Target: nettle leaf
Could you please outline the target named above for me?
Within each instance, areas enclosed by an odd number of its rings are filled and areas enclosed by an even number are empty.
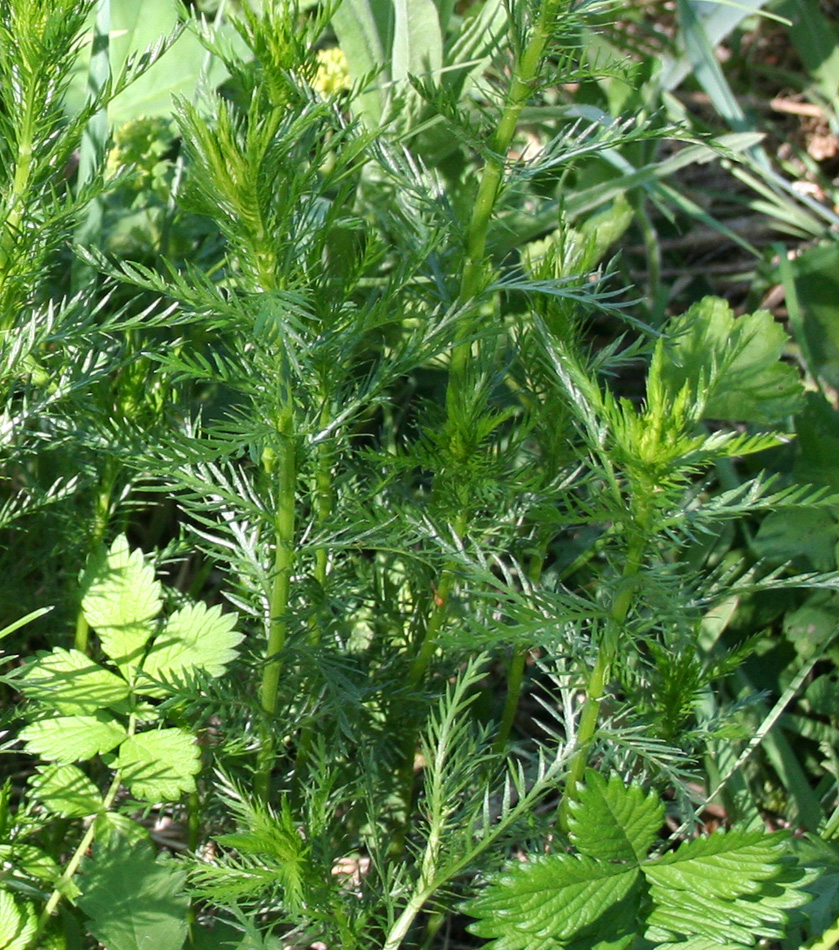
[[[136,797],[151,801],[176,800],[184,793],[195,791],[194,777],[200,769],[200,753],[194,739],[189,733],[177,728],[169,728],[140,733],[125,740],[119,749],[115,767],[121,770],[123,782]]]
[[[590,857],[555,854],[517,865],[508,872],[493,879],[483,894],[464,905],[466,912],[480,919],[467,928],[475,935],[492,940],[492,950],[535,950],[562,947],[572,938],[587,937],[592,944],[616,935],[615,922],[626,915],[626,905],[632,910],[639,899],[640,872],[637,867],[601,862]],[[628,919],[635,920],[633,911]]]
[[[802,889],[805,883],[803,870],[787,867],[786,840],[782,834],[768,834],[758,830],[721,832],[685,843],[677,850],[645,865],[643,871],[649,885],[653,907],[648,919],[647,939],[657,943],[697,937],[739,946],[754,946],[759,939],[781,939],[788,918],[785,910],[805,903],[811,898]]]
[[[184,892],[186,873],[172,861],[156,861],[153,846],[143,841],[129,843],[115,835],[105,843],[99,841],[94,845],[92,857],[83,863],[83,895],[76,902],[90,918],[89,932],[109,950],[180,950],[185,940],[187,929],[188,899]]]
[[[675,395],[687,383],[691,392],[707,396],[703,417],[766,424],[779,422],[803,408],[803,389],[795,368],[779,361],[788,340],[785,332],[767,310],[736,317],[728,303],[720,298],[706,297],[695,304],[683,315],[672,320],[667,329],[672,341],[666,350],[669,356],[663,375]]]
[[[572,803],[569,827],[571,839],[581,853],[600,860],[642,863],[655,841],[664,819],[664,807],[653,790],[647,794],[638,786],[627,786],[619,775],[613,774],[608,781],[600,774],[589,769],[578,798]]]
[[[6,891],[0,891],[0,949],[5,950],[25,950],[37,930],[37,917],[33,905],[28,902],[16,902],[12,895]]]
[[[105,669],[78,650],[55,648],[52,652],[41,657],[27,667],[21,678],[20,691],[29,698],[54,706],[58,711],[68,714],[91,714],[102,708],[119,704],[130,695],[130,687],[124,679]]]
[[[224,614],[219,606],[208,608],[201,602],[179,610],[170,617],[164,629],[156,638],[143,663],[142,671],[157,680],[167,680],[189,671],[202,670],[214,677],[221,676],[229,663],[235,659],[237,654],[236,648],[244,636],[233,629],[238,619],[236,614]],[[139,689],[142,693],[150,695],[165,695],[165,690],[154,687]]]
[[[99,791],[92,781],[75,765],[51,765],[39,768],[37,773],[32,779],[30,785],[33,797],[40,801],[51,813],[68,818],[82,818],[97,814],[103,807],[103,800]]]
[[[59,717],[37,721],[29,724],[20,731],[19,737],[25,741],[27,751],[59,764],[66,764],[91,758],[95,755],[108,752],[117,746],[126,736],[126,730],[122,725],[110,718],[100,714],[91,716],[80,715]]]
[[[152,567],[146,564],[140,550],[130,551],[125,536],[118,536],[108,551],[102,549],[90,559],[82,579],[82,610],[87,621],[99,637],[104,652],[120,666],[136,663],[141,656],[146,643],[154,631],[154,620],[162,609],[161,584],[155,579]]]

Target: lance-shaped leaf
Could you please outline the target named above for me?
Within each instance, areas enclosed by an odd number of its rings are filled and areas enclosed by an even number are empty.
[[[180,609],[170,617],[164,629],[156,638],[143,663],[143,672],[155,679],[165,681],[195,670],[202,670],[214,677],[222,676],[227,665],[236,657],[236,647],[244,637],[234,630],[237,618],[235,614],[223,614],[219,605],[208,609],[202,602]],[[140,685],[140,691],[149,695],[163,695],[165,690],[155,687],[145,688]]]
[[[85,618],[98,635],[104,652],[119,665],[136,664],[140,658],[144,647],[154,630],[153,620],[160,612],[162,604],[160,583],[155,579],[153,569],[145,563],[141,550],[130,551],[126,537],[118,536],[108,551],[102,549],[90,559],[82,580],[82,607]]]
[[[145,841],[127,842],[115,834],[104,843],[97,841],[91,858],[82,864],[83,894],[78,900],[79,907],[90,917],[89,931],[107,950],[180,950],[186,937],[188,906],[188,899],[184,892],[186,872],[171,861],[161,862],[155,860],[154,848]]]
[[[41,802],[51,813],[70,818],[83,818],[95,814],[103,808],[103,799],[98,789],[88,777],[75,765],[51,765],[46,767],[41,767],[31,781],[32,795]]]
[[[592,770],[587,770],[585,784],[576,800],[571,804],[570,831],[571,839],[582,854],[602,860],[640,863],[644,861],[655,840],[664,820],[664,807],[653,790],[647,794],[638,786],[626,786],[620,775],[612,775],[608,782],[602,775]]]
[[[100,709],[121,703],[130,694],[130,687],[124,679],[105,669],[78,650],[56,649],[40,657],[28,667],[21,677],[21,692],[30,699],[54,706],[59,711],[66,714],[91,714]]]
[[[123,781],[137,798],[153,801],[176,800],[184,793],[195,791],[195,777],[200,767],[200,752],[194,740],[186,731],[175,728],[169,728],[140,733],[125,740],[119,748],[116,765],[121,772]]]
[[[514,866],[507,874],[496,877],[482,894],[465,905],[466,912],[480,919],[468,929],[478,936],[493,940],[492,950],[529,950],[557,948],[574,938],[586,937],[593,944],[618,934],[621,926],[634,922],[639,893],[640,872],[637,867],[603,862],[583,856],[556,854]]]
[[[25,741],[27,752],[60,764],[66,764],[91,758],[95,755],[105,753],[116,747],[126,736],[126,729],[112,718],[101,715],[87,716],[80,715],[56,717],[33,722],[20,731],[19,737]]]

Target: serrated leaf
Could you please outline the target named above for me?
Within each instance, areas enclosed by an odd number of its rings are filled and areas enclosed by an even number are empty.
[[[136,797],[150,801],[176,800],[184,793],[195,791],[194,777],[200,769],[200,752],[194,740],[186,731],[175,728],[169,728],[140,733],[125,740],[120,747],[115,766],[121,770],[123,781]]]
[[[704,418],[772,424],[780,421],[799,410],[803,404],[803,389],[796,369],[779,361],[787,341],[786,335],[767,310],[736,317],[727,302],[719,298],[706,297],[668,325],[668,334],[674,337],[666,349],[669,359],[661,374],[674,395],[687,383],[692,393],[706,394]]]
[[[208,609],[202,602],[180,609],[170,617],[164,629],[155,639],[142,665],[142,671],[157,680],[168,680],[186,672],[202,670],[214,677],[221,676],[229,663],[236,659],[236,647],[244,637],[233,629],[238,615],[222,613],[219,605]],[[140,692],[150,695],[164,694],[165,690],[158,688],[141,688]]]
[[[83,818],[98,813],[103,807],[102,795],[91,780],[76,765],[53,765],[40,768],[30,783],[32,796],[39,800],[51,813],[70,818]]]
[[[81,715],[60,717],[33,722],[22,729],[19,735],[27,744],[27,752],[60,764],[66,764],[91,758],[97,754],[102,754],[115,748],[127,735],[125,728],[113,719],[101,715],[85,716]]]
[[[13,867],[18,871],[39,879],[52,882],[59,876],[59,868],[55,860],[40,848],[15,841],[13,845],[7,844],[0,845],[0,866]]]
[[[37,930],[37,917],[33,905],[28,902],[16,902],[13,896],[7,891],[0,891],[0,950],[25,950]]]
[[[28,667],[21,677],[21,692],[27,697],[53,706],[60,712],[70,714],[89,714],[105,707],[117,705],[130,695],[130,687],[125,680],[100,666],[80,651],[55,648],[52,652],[39,658]]]
[[[587,770],[585,783],[576,800],[572,802],[569,829],[572,840],[580,852],[590,857],[608,861],[643,862],[656,838],[664,819],[664,808],[655,792],[646,793],[636,785],[627,786],[620,776],[613,774],[609,780],[593,770]]]
[[[144,647],[154,630],[154,619],[162,609],[161,584],[155,579],[153,569],[145,563],[140,550],[130,551],[125,536],[118,536],[108,551],[102,549],[90,559],[82,580],[82,610],[87,621],[98,635],[104,652],[119,665],[134,664],[140,659]]]
[[[657,943],[699,937],[725,943],[753,946],[758,938],[781,938],[787,917],[785,910],[810,899],[797,889],[804,883],[801,872],[788,873],[785,861],[783,836],[761,832],[731,831],[684,843],[678,850],[643,866],[643,872],[649,883],[653,909],[649,916],[647,938]]]
[[[464,905],[465,912],[480,919],[467,928],[475,935],[490,939],[493,950],[534,950],[539,947],[558,947],[574,938],[586,937],[592,944],[615,935],[615,916],[626,917],[628,906],[630,919],[634,919],[640,873],[637,867],[604,863],[588,857],[557,854],[514,866],[509,872],[494,879],[481,895]]]
[[[96,842],[92,858],[83,862],[83,894],[76,902],[90,918],[89,929],[92,935],[109,950],[180,950],[186,938],[188,899],[184,893],[186,873],[172,861],[160,862],[155,860],[154,849],[146,842],[129,843],[115,836],[106,843]]]

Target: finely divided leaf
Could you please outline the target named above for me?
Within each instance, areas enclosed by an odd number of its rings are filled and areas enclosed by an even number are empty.
[[[25,950],[37,930],[37,916],[32,905],[28,902],[17,902],[8,891],[0,891],[0,950]]]
[[[800,905],[810,898],[799,889],[806,883],[802,871],[788,869],[784,855],[785,839],[780,835],[770,835],[760,831],[731,831],[684,843],[678,850],[644,866],[643,871],[650,885],[650,897],[654,905],[648,920],[647,938],[655,943],[693,939],[699,937],[725,944],[752,946],[760,939],[780,939],[787,916],[784,909]]]
[[[156,862],[153,848],[146,842],[129,843],[115,835],[106,844],[96,842],[92,858],[83,864],[83,895],[77,903],[90,918],[89,931],[99,942],[110,950],[179,950],[186,939],[188,906],[188,899],[184,893],[186,873],[170,861]]]
[[[169,728],[140,733],[125,740],[120,747],[115,767],[121,770],[123,781],[137,798],[153,801],[176,800],[184,793],[195,791],[194,777],[200,769],[200,753],[193,737],[181,729]]]
[[[118,664],[135,663],[139,660],[144,646],[154,630],[153,620],[160,612],[162,604],[160,583],[155,579],[153,568],[145,563],[141,550],[129,551],[127,539],[119,535],[108,552],[103,549],[91,558],[82,579],[82,607],[85,618],[98,635],[104,652]]]
[[[244,637],[233,629],[237,620],[236,614],[223,614],[219,605],[208,609],[202,602],[180,609],[170,617],[164,629],[156,638],[143,663],[143,672],[157,680],[168,680],[181,674],[195,670],[202,670],[214,677],[222,676],[227,665],[236,657],[236,647]],[[140,692],[151,695],[164,694],[164,690],[152,687],[148,689],[140,687]]]
[[[60,764],[66,764],[91,758],[97,754],[102,754],[115,748],[126,736],[126,729],[117,722],[101,715],[86,715],[64,716],[33,722],[20,731],[19,737],[27,742],[26,751]]]
[[[515,865],[508,873],[495,878],[481,895],[465,905],[465,911],[480,919],[468,929],[479,937],[493,939],[492,950],[535,950],[539,948],[557,948],[574,938],[585,937],[592,945],[615,935],[614,918],[625,914],[624,901],[633,906],[637,900],[636,889],[641,875],[637,867],[604,863],[587,857],[558,854],[540,858],[530,863]]]
[[[42,656],[28,667],[21,678],[21,692],[30,699],[37,700],[53,706],[61,712],[68,714],[90,714],[99,709],[118,704],[130,694],[130,687],[125,680],[100,666],[80,651],[56,648],[50,653]]]
[[[88,777],[75,765],[52,765],[40,768],[31,781],[31,790],[33,797],[41,801],[45,808],[54,814],[70,818],[83,818],[97,813],[103,808],[103,799],[98,789]]]
[[[614,775],[608,780],[593,770],[588,770],[578,799],[571,804],[570,833],[573,842],[580,852],[590,857],[608,861],[642,862],[653,844],[664,820],[664,808],[655,792],[644,793],[643,789],[634,785],[627,786],[619,775]]]
[[[692,393],[707,395],[704,417],[771,424],[782,420],[802,407],[802,388],[796,369],[779,361],[788,338],[767,310],[736,318],[727,302],[718,298],[706,297],[668,325],[668,334],[674,338],[666,350],[670,358],[662,373],[674,395],[687,382]]]

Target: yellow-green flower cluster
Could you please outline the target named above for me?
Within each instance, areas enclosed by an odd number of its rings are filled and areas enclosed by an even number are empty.
[[[346,56],[338,46],[317,51],[317,60],[318,66],[316,74],[312,82],[312,86],[323,98],[329,98],[349,89],[351,85],[349,66]]]

